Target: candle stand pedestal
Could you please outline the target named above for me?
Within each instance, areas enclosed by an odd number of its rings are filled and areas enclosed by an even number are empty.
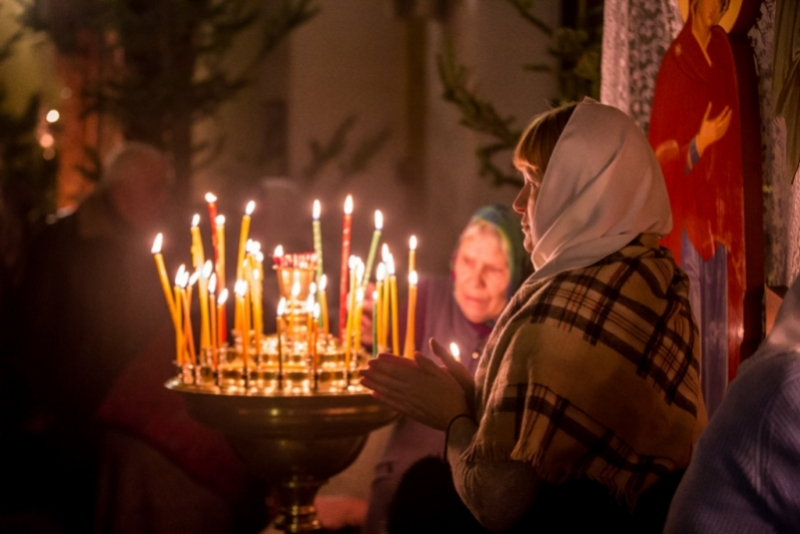
[[[268,395],[225,394],[212,387],[188,384],[174,378],[165,385],[169,389],[183,395],[189,413],[197,421],[224,434],[234,451],[253,475],[277,485],[281,503],[281,512],[274,527],[290,533],[312,532],[321,529],[313,502],[317,491],[329,478],[345,469],[355,460],[363,447],[370,432],[391,422],[397,413],[372,398],[368,391],[358,387],[342,392],[325,393],[321,392],[300,394],[278,392]]]

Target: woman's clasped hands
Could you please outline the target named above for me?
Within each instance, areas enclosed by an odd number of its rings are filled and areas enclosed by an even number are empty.
[[[474,381],[468,370],[459,362],[439,343],[431,338],[430,346],[434,354],[440,358],[444,365],[440,366],[419,352],[415,352],[413,360],[389,354],[381,354],[375,359],[370,361],[367,369],[361,371],[362,378],[361,384],[372,390],[375,397],[391,407],[424,424],[440,430],[445,430],[452,419],[459,414],[473,414]]]

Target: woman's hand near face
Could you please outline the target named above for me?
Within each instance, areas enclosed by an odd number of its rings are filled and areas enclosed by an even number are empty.
[[[413,360],[382,353],[377,359],[369,361],[369,368],[362,371],[362,385],[373,390],[373,395],[391,407],[424,424],[440,430],[445,430],[454,416],[464,413],[472,413],[467,394],[461,383],[465,377],[458,371],[459,379],[446,367],[441,367],[417,351]],[[468,388],[473,381],[469,376],[469,383],[465,384]],[[459,364],[453,360],[451,364]],[[446,353],[440,345],[440,349]]]

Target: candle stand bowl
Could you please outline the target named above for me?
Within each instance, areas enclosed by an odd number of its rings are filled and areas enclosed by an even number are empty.
[[[312,532],[321,529],[313,502],[318,489],[331,477],[348,467],[360,453],[370,432],[390,423],[397,413],[375,400],[367,390],[356,388],[352,391],[329,393],[277,393],[269,395],[225,394],[211,387],[197,386],[174,379],[165,384],[167,388],[183,395],[189,413],[197,421],[222,433],[251,474],[277,485],[281,504],[281,511],[275,522],[275,528],[292,533]]]

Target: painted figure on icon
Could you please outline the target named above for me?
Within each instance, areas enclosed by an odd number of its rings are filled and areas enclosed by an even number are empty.
[[[709,416],[721,400],[729,380],[735,376],[743,335],[743,305],[745,290],[743,185],[739,104],[736,73],[733,55],[726,31],[720,24],[726,14],[739,9],[742,0],[718,0],[689,0],[685,25],[664,56],[656,83],[649,134],[649,139],[663,170],[673,211],[674,229],[661,243],[671,249],[677,261],[690,276],[692,309],[701,328],[702,350],[701,378]]]

